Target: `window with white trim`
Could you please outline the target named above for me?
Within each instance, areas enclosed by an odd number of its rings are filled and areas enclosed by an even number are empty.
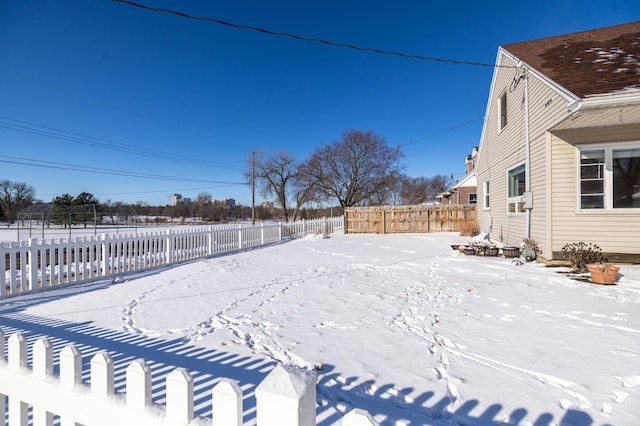
[[[526,189],[526,168],[524,162],[508,171],[508,213],[521,213],[525,212],[524,205],[524,201],[523,197]]]
[[[490,182],[488,179],[483,182],[483,208],[486,209],[490,209]]]
[[[500,130],[502,130],[507,124],[507,94],[506,89],[501,95],[499,99],[500,122]]]
[[[477,194],[475,193],[469,193],[469,201],[468,199],[469,204],[476,204],[477,200]]]
[[[631,142],[627,143],[612,143],[604,145],[594,145],[579,147],[579,184],[578,191],[579,209],[584,211],[593,210],[615,210],[633,208],[640,208],[640,142]]]

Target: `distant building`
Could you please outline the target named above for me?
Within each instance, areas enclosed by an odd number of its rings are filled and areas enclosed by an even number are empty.
[[[465,176],[456,182],[453,186],[443,193],[437,196],[438,200],[443,204],[476,204],[477,182],[475,171],[476,161],[478,154],[478,147],[476,146],[472,148],[472,153],[466,156],[465,163]]]
[[[215,204],[219,205],[220,206],[231,207],[235,207],[236,205],[236,203],[234,199],[219,199],[221,200],[216,200]]]
[[[190,200],[192,199],[183,197],[181,194],[172,194],[172,198],[171,205],[174,206],[188,204],[192,201]]]

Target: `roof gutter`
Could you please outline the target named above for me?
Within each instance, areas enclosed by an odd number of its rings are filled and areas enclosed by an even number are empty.
[[[580,111],[596,109],[604,109],[636,104],[640,104],[640,88],[637,90],[611,94],[593,96],[576,100],[568,106],[568,112],[572,114]]]

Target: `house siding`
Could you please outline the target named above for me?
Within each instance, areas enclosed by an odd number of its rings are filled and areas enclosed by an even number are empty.
[[[517,70],[502,68],[497,70],[487,116],[486,127],[483,134],[478,162],[478,174],[479,226],[482,231],[489,232],[491,238],[510,245],[518,245],[527,234],[526,213],[516,214],[508,214],[507,209],[508,187],[507,176],[508,170],[514,166],[525,161],[527,157],[525,111],[528,107],[529,161],[530,190],[533,196],[533,207],[530,213],[529,236],[537,241],[544,254],[550,247],[548,239],[548,214],[549,210],[547,187],[548,182],[547,134],[546,130],[566,112],[569,100],[533,73],[529,71],[526,82],[522,80],[508,95],[508,123],[506,128],[499,132],[499,109],[498,98],[506,88],[507,92]],[[491,210],[482,210],[483,184],[486,179],[490,180]],[[504,54],[501,65],[517,65],[512,59]],[[525,86],[528,93],[525,106]]]
[[[525,214],[507,214],[507,170],[525,160],[524,141],[522,125],[524,115],[520,105],[522,96],[521,85],[515,92],[509,92],[509,87],[518,70],[509,68],[501,68],[494,76],[492,84],[493,89],[488,102],[484,133],[484,138],[481,143],[477,166],[479,211],[478,218],[478,224],[481,231],[488,232],[491,239],[502,241],[508,244],[515,244],[520,242],[524,234],[525,222]],[[507,125],[500,130],[500,96],[507,90]],[[483,184],[487,179],[490,183],[490,209],[483,210],[484,189]],[[502,65],[514,66],[518,63],[504,56],[500,59]]]
[[[551,260],[559,258],[561,249],[566,243],[582,241],[598,244],[612,261],[640,261],[640,208],[611,209],[612,194],[607,195],[606,208],[579,212],[578,189],[580,184],[577,160],[578,148],[591,143],[606,147],[607,143],[637,142],[626,146],[640,149],[640,101],[637,93],[638,83],[637,73],[621,74],[619,68],[604,69],[590,48],[586,48],[577,42],[567,43],[565,35],[514,44],[499,48],[489,93],[477,160],[478,224],[481,231],[488,232],[491,239],[511,245],[518,245],[525,235],[535,239],[542,248],[542,257]],[[520,214],[508,214],[508,170],[522,163],[528,164],[528,189],[533,196],[531,208]],[[637,23],[572,34],[587,47],[593,38],[617,50],[623,36],[637,41]],[[500,97],[507,92],[507,125],[501,130]],[[490,183],[490,208],[484,209],[486,181]],[[613,186],[610,169],[605,174],[606,194]],[[573,46],[578,56],[553,54]],[[576,57],[593,59],[575,62]],[[607,150],[607,157],[610,165],[611,150]],[[625,185],[635,185],[638,181],[629,181]],[[618,87],[611,87],[610,82],[617,82]],[[628,49],[633,59],[635,51]],[[594,98],[588,94],[603,94]]]
[[[621,254],[636,255],[640,254],[640,212],[636,209],[622,209],[614,211],[599,211],[579,212],[577,190],[577,154],[576,145],[592,143],[635,141],[640,140],[640,125],[579,129],[554,132],[551,136],[553,177],[552,184],[552,192],[551,249],[557,254],[566,243],[582,241],[596,244],[607,254]]]

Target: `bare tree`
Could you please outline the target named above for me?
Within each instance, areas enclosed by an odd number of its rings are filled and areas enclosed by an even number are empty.
[[[427,192],[428,199],[434,199],[438,194],[443,192],[450,188],[454,184],[454,180],[450,177],[446,175],[442,175],[438,174],[428,179]]]
[[[306,163],[305,171],[310,174],[307,181],[315,183],[315,190],[326,198],[337,199],[341,207],[348,207],[358,205],[376,203],[388,197],[402,169],[400,161],[403,157],[400,147],[390,147],[383,138],[369,131],[350,130],[343,132],[341,140],[325,146],[314,151]]]
[[[7,180],[0,180],[0,207],[2,207],[4,214],[9,223],[15,220],[19,211],[24,208],[32,204],[36,192],[32,186],[22,182],[14,182]]]
[[[424,177],[411,178],[407,177],[403,182],[401,193],[401,197],[404,204],[420,204],[429,200],[429,180]]]
[[[213,219],[213,199],[211,194],[207,192],[200,192],[192,202],[195,208],[195,214],[204,220],[209,220]]]
[[[284,222],[289,222],[289,199],[298,166],[294,157],[290,154],[284,151],[280,151],[270,155],[263,152],[255,158],[253,162],[255,182],[261,193],[264,197],[275,195],[278,204],[282,211]],[[253,171],[250,169],[244,174],[249,181]]]

